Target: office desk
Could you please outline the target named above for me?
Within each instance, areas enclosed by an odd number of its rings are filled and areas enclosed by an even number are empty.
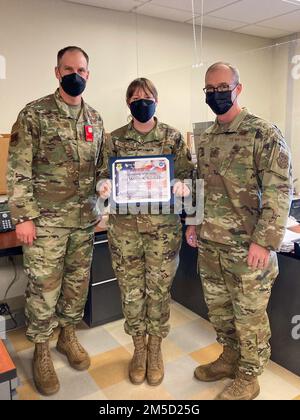
[[[14,255],[18,255],[22,254],[22,244],[18,240],[16,236],[16,232],[14,231],[10,231],[12,232],[0,233],[0,257],[4,257]]]

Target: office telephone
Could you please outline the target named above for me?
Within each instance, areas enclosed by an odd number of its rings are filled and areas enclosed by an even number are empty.
[[[15,229],[12,223],[11,217],[9,211],[0,211],[0,233],[11,231]]]

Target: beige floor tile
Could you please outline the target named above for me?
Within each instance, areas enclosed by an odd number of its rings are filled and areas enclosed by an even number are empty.
[[[204,391],[209,388],[213,386],[212,384],[202,383],[198,381],[194,377],[194,370],[198,364],[190,357],[185,355],[165,365],[165,375],[163,384],[166,390],[176,399],[185,399],[199,392]]]
[[[31,348],[33,348],[34,345],[26,338],[25,333],[25,328],[21,328],[16,330],[12,331],[7,334],[8,338],[13,346],[16,352],[22,351]]]
[[[165,363],[171,362],[184,355],[184,353],[171,339],[167,338],[163,340],[162,349],[163,356]]]
[[[109,330],[117,327],[121,327],[120,328],[124,326],[124,320],[125,322],[124,318],[105,324],[104,326],[103,324],[103,328],[107,329],[109,332]]]
[[[34,344],[27,339],[25,333],[25,328],[22,328],[15,330],[8,333],[8,337],[15,351],[18,352],[28,349],[33,348]],[[54,332],[53,336],[50,341],[57,341],[59,331],[58,327]]]
[[[41,399],[46,400],[77,400],[81,398],[87,398],[92,395],[99,391],[99,389],[93,378],[89,375],[88,371],[79,371],[72,369],[69,365],[57,370],[56,371],[60,384],[60,388],[58,393],[48,397],[42,395]]]
[[[181,308],[176,305],[172,304],[171,306],[170,319],[170,324],[172,327],[173,328],[183,325],[192,320],[188,313],[183,311]]]
[[[125,332],[124,329],[124,320],[120,320],[122,321],[117,321],[103,326],[106,331],[122,346],[126,346],[130,343],[132,343],[132,337]]]
[[[259,379],[261,389],[261,393],[257,400],[291,400],[297,397],[300,393],[300,387],[293,384],[288,381],[280,375],[273,373],[268,367],[263,375]]]
[[[101,326],[89,329],[81,329],[77,331],[77,336],[80,342],[89,354],[92,357],[102,353],[108,352],[108,351],[119,347],[120,345],[114,338],[110,333]]]
[[[216,360],[222,352],[222,347],[219,343],[214,343],[214,344],[196,351],[189,354],[192,358],[200,364],[202,365],[210,363]]]
[[[53,396],[47,397],[40,395],[36,389],[32,379],[23,381],[17,390],[20,399],[23,400],[33,399],[50,400],[66,400],[89,399],[94,399],[98,400],[102,399],[106,399],[105,395],[99,390],[97,385],[87,371],[80,372],[73,369],[69,366],[64,366],[64,367],[56,370],[60,385],[60,391]]]
[[[134,385],[129,382],[129,379],[118,384],[104,389],[103,391],[107,398],[113,400],[173,400],[172,395],[164,388],[163,384],[157,387],[153,387],[149,386],[146,382],[140,385]]]
[[[98,401],[103,400],[107,400],[107,398],[104,393],[100,390],[92,394],[79,398],[79,400],[93,400]]]
[[[279,376],[290,384],[300,389],[300,377],[275,363],[271,361],[268,365],[267,369],[273,373]]]
[[[199,319],[199,315],[190,310],[182,305],[172,300],[171,307],[176,309],[176,310],[181,312],[184,315],[190,320],[194,320]]]
[[[24,367],[23,364],[23,360],[18,356],[13,356],[12,359],[15,365],[16,366],[18,379],[23,382],[24,382],[32,377],[32,374],[29,375],[31,376],[28,376],[27,371]],[[23,351],[24,352],[30,352],[31,355],[33,354],[32,349],[28,349]],[[32,360],[32,356],[31,357]]]
[[[190,353],[206,347],[216,342],[216,334],[211,326],[207,325],[206,321],[199,318],[193,321],[190,321],[185,324],[171,329],[170,333],[168,337],[180,348],[186,353]]]
[[[17,393],[20,401],[21,400],[37,400],[41,399],[39,394],[38,394],[32,381],[25,381],[17,388]]]
[[[124,380],[128,377],[128,366],[131,356],[129,352],[123,347],[120,347],[113,350],[100,354],[91,358],[91,366],[89,370],[89,373],[100,388],[103,389],[118,383]]]
[[[190,397],[189,396],[185,399],[190,400],[200,400],[198,401],[205,400],[214,400],[218,394],[224,390],[227,385],[232,381],[228,380],[222,380],[224,381],[219,381],[213,384],[209,387],[206,389],[204,389],[199,392],[194,394]]]
[[[6,347],[6,348],[9,353],[11,358],[17,357],[17,353],[14,348],[14,347],[8,337],[7,335],[5,339],[2,339],[3,342]]]

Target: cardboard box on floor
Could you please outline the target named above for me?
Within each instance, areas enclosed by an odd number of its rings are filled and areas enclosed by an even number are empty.
[[[8,134],[0,134],[0,195],[6,195],[7,193],[6,175],[7,169],[8,151],[9,147],[10,135]]]

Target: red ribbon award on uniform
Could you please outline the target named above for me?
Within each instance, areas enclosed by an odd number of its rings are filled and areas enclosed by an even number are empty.
[[[93,133],[93,127],[90,125],[85,125],[85,138],[86,142],[93,142],[94,138]]]

